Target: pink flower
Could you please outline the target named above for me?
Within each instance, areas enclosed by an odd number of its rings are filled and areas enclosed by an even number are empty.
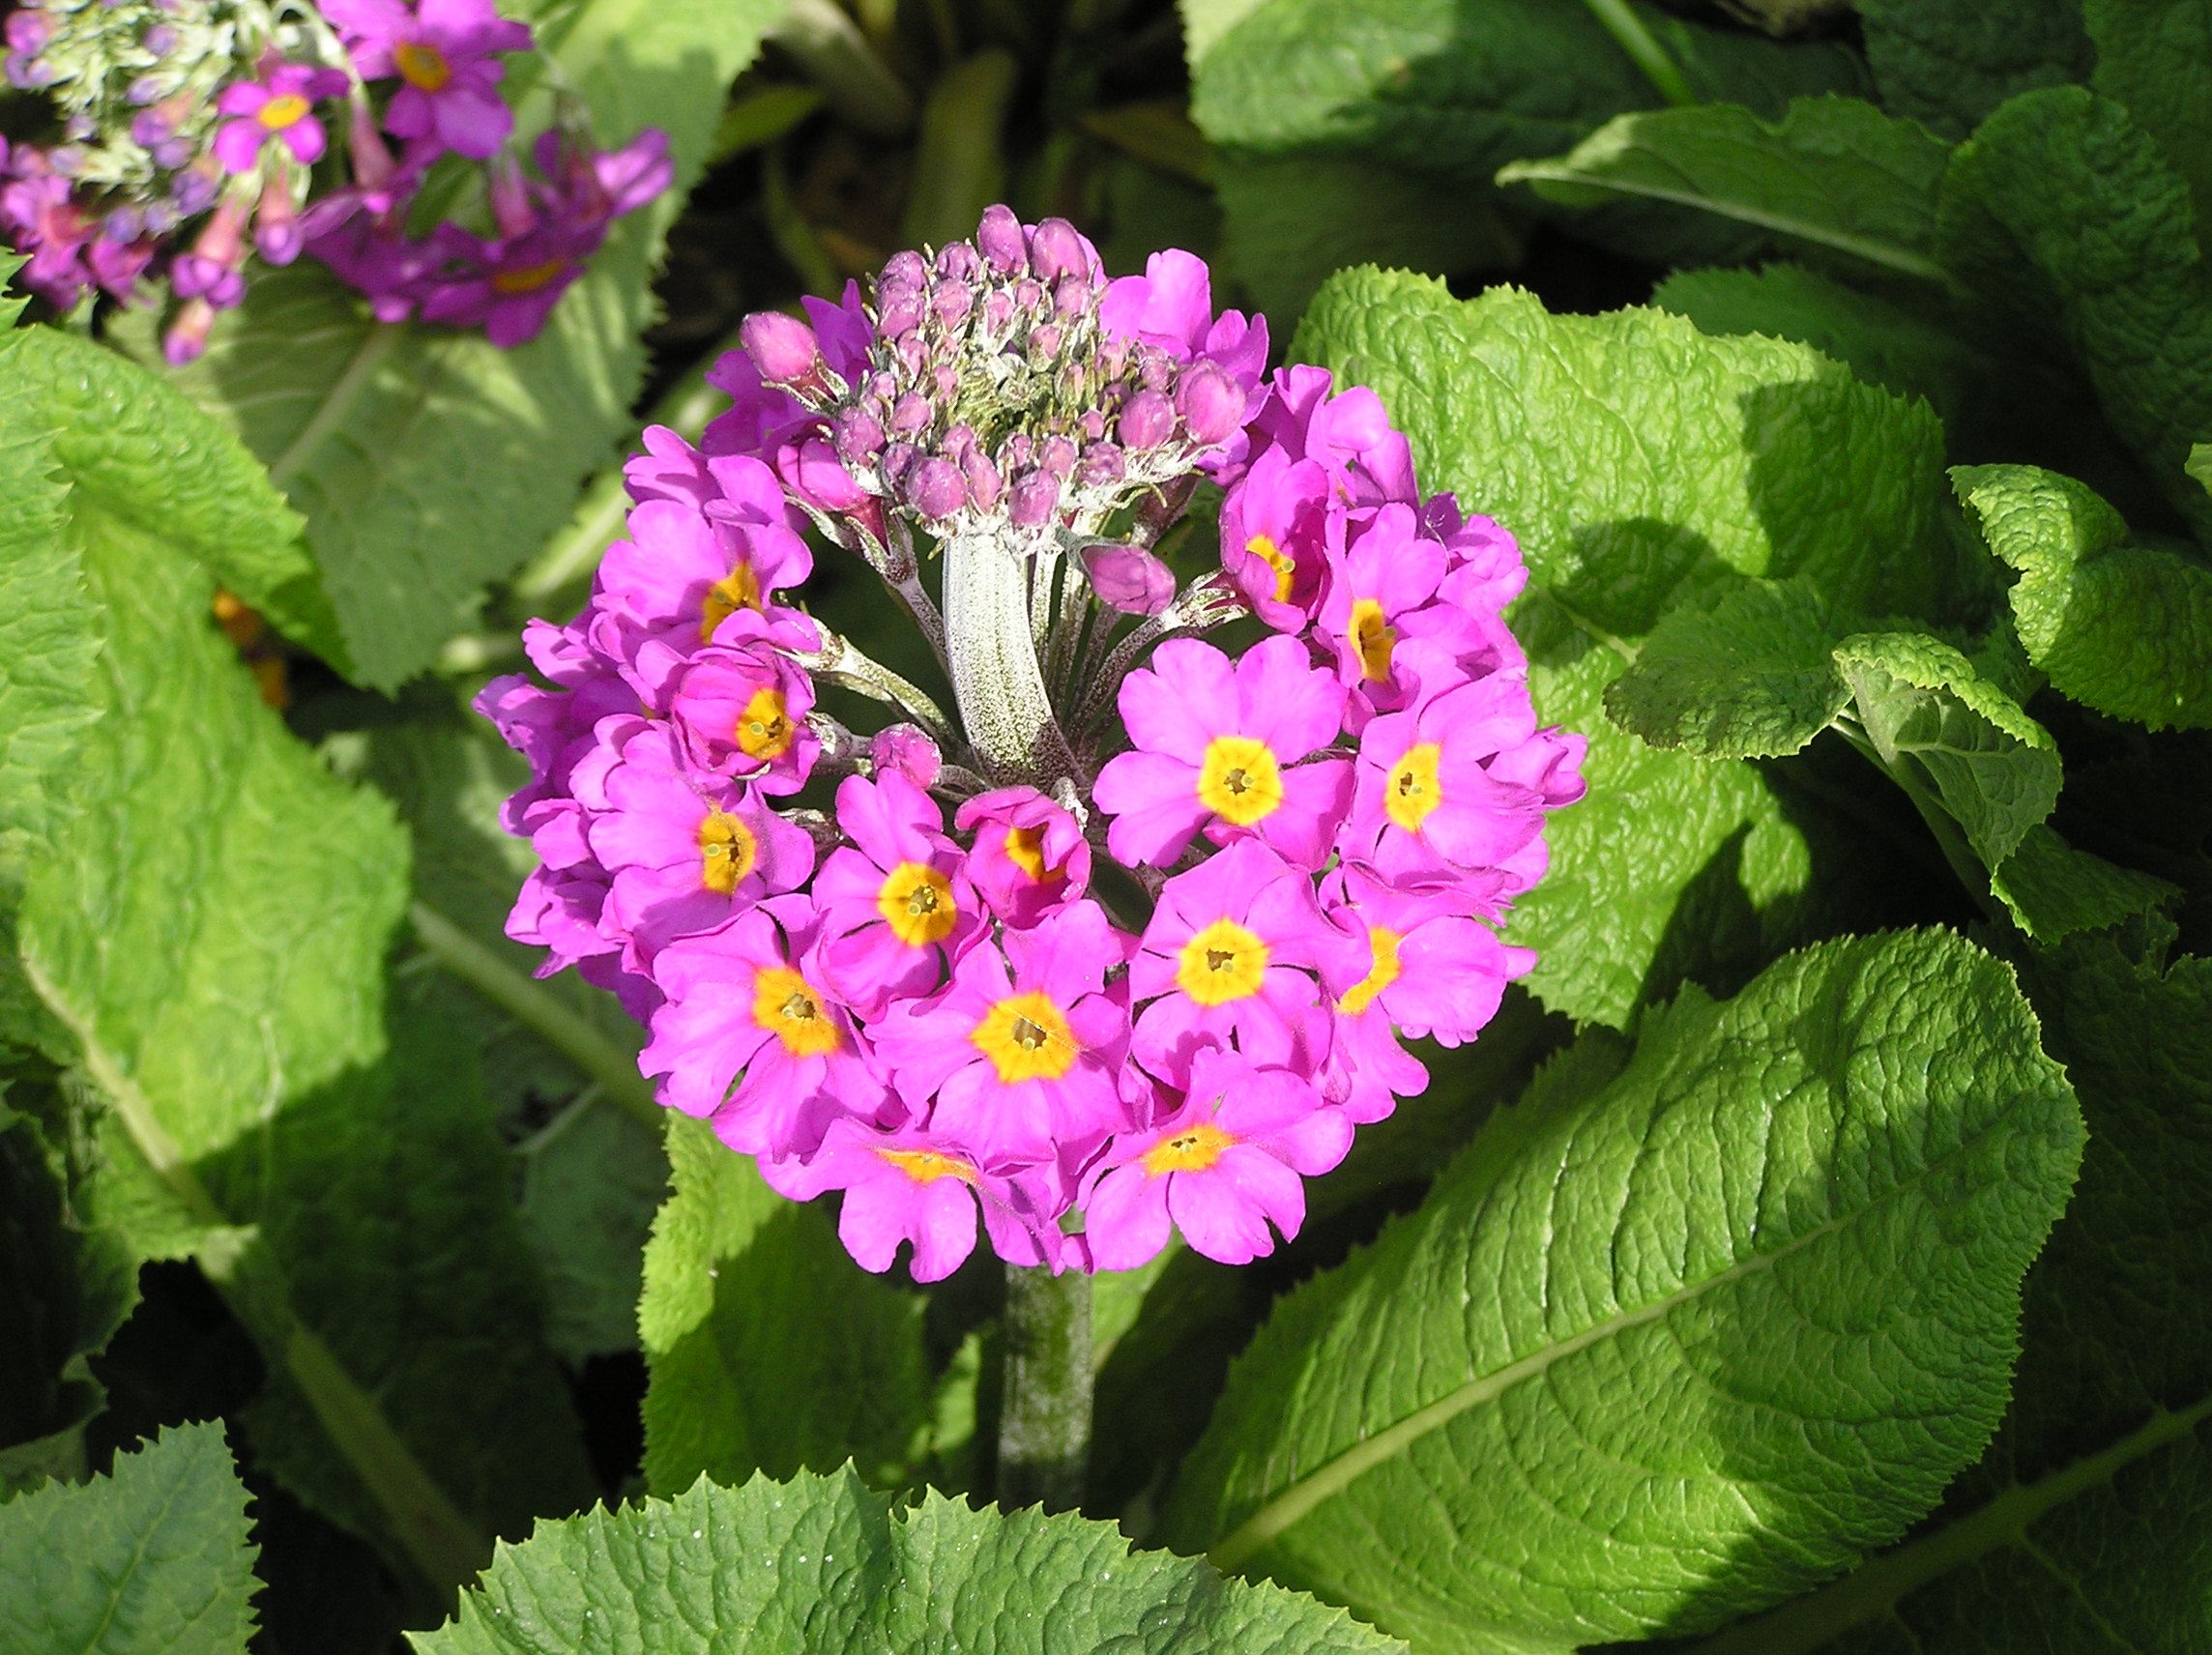
[[[874,1118],[888,1095],[844,1006],[802,967],[811,939],[810,915],[802,899],[780,898],[745,912],[718,931],[670,944],[653,961],[653,978],[668,999],[651,1020],[652,1038],[639,1058],[644,1074],[663,1077],[659,1094],[665,1104],[713,1120],[717,1135],[734,1148],[770,1157],[811,1153],[831,1122],[846,1114]]]
[[[761,792],[780,796],[803,787],[821,744],[805,719],[814,703],[811,682],[790,659],[757,638],[734,646],[713,645],[697,653],[674,678],[669,711],[679,730],[686,761],[705,776],[752,779]]]
[[[1332,742],[1341,727],[1345,693],[1326,671],[1309,666],[1306,647],[1296,639],[1281,636],[1266,639],[1234,663],[1216,648],[1192,639],[1172,639],[1154,651],[1151,670],[1132,672],[1120,685],[1120,709],[1136,750],[1114,758],[1100,772],[1092,792],[1101,809],[1113,814],[1108,848],[1124,863],[1173,863],[1202,826],[1217,845],[1256,834],[1300,867],[1315,868],[1324,859],[1349,799],[1350,768],[1338,758],[1298,763]]]
[[[945,966],[977,935],[982,916],[957,847],[944,834],[942,811],[907,778],[894,772],[874,778],[849,777],[836,790],[836,820],[851,842],[827,857],[813,887],[822,912],[821,960],[828,981],[864,1016],[875,1017],[893,998],[925,995],[938,987]]]
[[[928,1283],[947,1277],[975,1248],[978,1204],[995,1251],[1008,1263],[1062,1268],[1064,1243],[1050,1215],[1065,1203],[1049,1169],[986,1170],[917,1128],[877,1130],[847,1117],[831,1122],[817,1151],[803,1159],[765,1159],[760,1170],[771,1186],[792,1199],[806,1200],[830,1190],[844,1191],[839,1215],[839,1239],[861,1267],[880,1274],[889,1269],[903,1242],[912,1245],[911,1272],[916,1282]]]
[[[601,722],[596,753],[576,767],[575,793],[590,814],[585,837],[596,858],[613,876],[602,921],[612,934],[629,940],[631,962],[643,966],[667,942],[713,929],[764,897],[795,890],[812,874],[814,846],[806,832],[775,814],[744,784],[701,782],[683,764],[672,731],[663,723],[626,717]]]
[[[487,241],[450,223],[439,226],[430,240],[450,268],[426,282],[420,303],[423,320],[458,326],[481,326],[491,342],[506,349],[526,342],[541,332],[561,296],[583,273],[586,263],[604,238],[604,220],[562,221],[554,218],[511,237]]]
[[[1270,626],[1289,633],[1304,630],[1321,597],[1326,571],[1327,514],[1334,504],[1326,473],[1313,461],[1294,460],[1279,448],[1263,450],[1223,501],[1219,525],[1223,566],[1249,606]]]
[[[1076,820],[1066,808],[1033,788],[1013,786],[963,800],[954,817],[955,828],[975,834],[966,866],[973,886],[990,912],[1012,928],[1027,929],[1079,898],[1089,886],[1092,853]]]
[[[1093,1265],[1106,1269],[1130,1269],[1150,1261],[1168,1241],[1172,1222],[1197,1253],[1220,1263],[1240,1265],[1274,1250],[1270,1223],[1286,1241],[1295,1238],[1306,1211],[1301,1176],[1321,1176],[1341,1162],[1353,1139],[1353,1123],[1340,1112],[1325,1106],[1310,1082],[1286,1069],[1258,1067],[1237,1054],[1209,1047],[1194,1056],[1184,1104],[1145,1131],[1123,1135],[1085,1182],[1086,1234]]]
[[[385,112],[385,129],[404,138],[428,138],[464,157],[481,160],[496,152],[513,127],[513,116],[495,88],[505,70],[493,54],[528,49],[532,37],[527,24],[499,19],[491,0],[422,0],[413,9],[394,0],[327,0],[324,11],[340,29],[357,71],[365,81],[396,77],[403,82]]]
[[[929,1000],[899,1002],[870,1031],[902,1102],[918,1117],[926,1105],[932,1133],[988,1162],[1040,1163],[1058,1154],[1077,1166],[1125,1121],[1118,1079],[1127,1049],[1128,1020],[1125,1003],[1105,989],[1105,973],[1126,950],[1095,903],[1079,902],[1027,930],[1006,933],[1004,952],[982,941],[957,960],[949,985]]]
[[[1312,1075],[1327,1053],[1327,1019],[1319,978],[1324,972],[1335,981],[1357,976],[1356,945],[1325,921],[1317,906],[1312,881],[1255,839],[1235,843],[1166,884],[1129,969],[1131,1002],[1142,1006],[1134,1027],[1133,1053],[1145,1069],[1173,1084],[1182,1084],[1194,1055],[1208,1045],[1236,1044],[1252,1061],[1285,1065]]]
[[[220,125],[213,146],[215,155],[228,173],[247,173],[255,170],[265,142],[280,140],[302,165],[311,165],[323,156],[327,142],[322,127],[311,114],[314,103],[345,94],[349,83],[341,72],[298,64],[278,64],[260,81],[233,83],[217,100],[217,111],[231,118]]]
[[[1318,614],[1317,639],[1335,660],[1340,681],[1355,693],[1354,725],[1364,726],[1367,711],[1401,708],[1415,688],[1410,672],[1396,659],[1397,646],[1411,625],[1432,636],[1443,648],[1477,643],[1470,616],[1464,621],[1456,608],[1432,602],[1446,570],[1446,552],[1441,543],[1422,535],[1412,508],[1393,502],[1374,510],[1351,513],[1343,520],[1347,545],[1331,562],[1326,595]]]
[[[1119,277],[1108,284],[1099,305],[1100,322],[1110,334],[1150,343],[1185,361],[1206,358],[1225,369],[1250,398],[1255,392],[1268,354],[1266,319],[1226,310],[1217,319],[1212,312],[1209,273],[1204,261],[1180,248],[1150,253],[1145,275]]]
[[[1248,427],[1254,445],[1274,444],[1294,458],[1315,459],[1328,474],[1337,496],[1353,505],[1376,505],[1390,501],[1419,504],[1409,441],[1394,428],[1374,391],[1354,386],[1333,395],[1333,376],[1324,368],[1293,365],[1277,371]]]

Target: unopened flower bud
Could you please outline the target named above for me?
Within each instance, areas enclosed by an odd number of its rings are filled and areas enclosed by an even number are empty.
[[[1076,445],[1065,436],[1052,436],[1042,444],[1041,454],[1043,468],[1057,478],[1064,479],[1072,473],[1077,456]]]
[[[875,296],[879,332],[888,336],[905,334],[919,326],[923,314],[924,303],[921,289],[917,286],[902,283],[886,282],[879,287]]]
[[[1038,276],[1046,280],[1055,280],[1062,276],[1088,275],[1084,239],[1066,219],[1051,217],[1041,221],[1032,235],[1029,250],[1031,264]]]
[[[1174,599],[1177,581],[1168,566],[1150,552],[1134,546],[1096,544],[1083,548],[1081,558],[1093,589],[1102,601],[1122,612],[1150,617],[1163,613]]]
[[[919,393],[908,392],[899,397],[892,409],[888,423],[888,429],[894,435],[911,436],[926,427],[930,422],[932,411],[927,401]]]
[[[1077,428],[1085,439],[1091,442],[1101,441],[1106,435],[1106,418],[1103,412],[1096,408],[1090,408],[1077,418]]]
[[[1003,204],[995,204],[985,209],[975,236],[975,245],[992,270],[1002,275],[1011,275],[1023,269],[1026,255],[1021,226],[1014,213]]]
[[[193,298],[180,307],[174,320],[161,338],[164,360],[172,366],[182,366],[197,359],[204,351],[215,315],[214,306],[205,299]]]
[[[836,446],[840,454],[850,461],[867,461],[882,451],[886,439],[883,423],[865,408],[855,407],[837,416],[833,428]]]
[[[1091,306],[1093,301],[1093,289],[1088,280],[1080,276],[1061,278],[1054,289],[1054,307],[1056,314],[1065,317],[1081,314]]]
[[[960,460],[970,496],[978,509],[988,511],[996,507],[1003,493],[1003,482],[998,469],[979,449],[971,449]]]
[[[914,445],[903,442],[892,442],[886,447],[879,461],[879,470],[887,484],[895,490],[919,459],[921,453]]]
[[[906,476],[902,487],[907,504],[923,516],[935,520],[950,517],[967,504],[966,482],[958,467],[944,458],[928,457],[919,460]]]
[[[1175,404],[1192,440],[1203,447],[1224,443],[1242,424],[1245,395],[1224,370],[1210,361],[1200,361],[1185,368],[1176,391]]]
[[[1125,402],[1117,423],[1117,436],[1121,444],[1130,449],[1150,449],[1165,441],[1173,434],[1176,419],[1174,408],[1167,397],[1156,390],[1144,390]]]
[[[1062,340],[1062,333],[1059,325],[1045,324],[1031,330],[1028,338],[1029,355],[1034,360],[1049,361],[1059,353]]]
[[[1011,324],[1016,308],[1013,296],[1002,290],[990,293],[984,301],[982,312],[984,330],[994,335],[1004,333]]]
[[[941,324],[947,329],[956,329],[964,323],[974,308],[974,291],[967,283],[958,281],[946,281],[939,284],[931,294],[930,305]]]
[[[925,790],[935,785],[942,773],[943,758],[937,743],[919,727],[911,723],[896,723],[875,733],[869,741],[872,767],[879,772],[890,770],[904,775],[917,786]]]
[[[900,284],[917,291],[925,285],[929,270],[917,251],[900,250],[884,265],[879,285]]]
[[[952,242],[938,250],[935,263],[938,276],[958,282],[972,280],[980,276],[982,268],[981,263],[975,248],[963,242]]]
[[[1015,526],[1023,528],[1038,528],[1049,522],[1058,508],[1061,491],[1059,479],[1049,473],[1033,469],[1015,481],[1008,495],[1008,517]]]
[[[1038,281],[1031,277],[1024,277],[1016,282],[1012,290],[1014,302],[1018,309],[1025,313],[1033,313],[1042,307],[1044,300],[1044,289]]]
[[[1077,470],[1079,480],[1089,486],[1099,486],[1121,480],[1125,474],[1124,457],[1120,448],[1112,444],[1100,442],[1090,445],[1083,450]]]
[[[780,312],[766,311],[749,314],[741,325],[740,340],[766,382],[771,385],[797,385],[812,376],[819,359],[819,345],[813,331],[806,323]]]

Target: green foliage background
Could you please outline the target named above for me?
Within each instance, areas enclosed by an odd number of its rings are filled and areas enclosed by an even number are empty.
[[[1557,1651],[1628,1642],[1709,1651],[2212,1650],[2212,15],[2201,1],[1078,0],[547,0],[525,9],[611,141],[651,121],[672,134],[681,189],[623,230],[530,347],[376,324],[319,269],[266,273],[192,369],[162,370],[146,316],[65,328],[0,300],[0,1647],[14,1652],[1021,1649]],[[1300,1239],[1243,1271],[1180,1252],[1097,1284],[1091,1494],[1080,1517],[995,1510],[999,1282],[983,1263],[926,1292],[852,1267],[824,1210],[782,1202],[693,1122],[661,1119],[619,1008],[571,979],[541,982],[500,927],[530,855],[495,824],[517,764],[466,707],[531,616],[571,613],[623,513],[618,458],[647,420],[695,431],[716,405],[700,377],[743,311],[838,289],[902,245],[962,235],[992,199],[1076,218],[1120,272],[1175,244],[1214,263],[1217,300],[1266,307],[1280,348],[1379,392],[1435,488],[1518,536],[1532,576],[1512,613],[1541,715],[1588,737],[1589,798],[1555,821],[1552,871],[1507,930],[1541,958],[1489,1030],[1319,1185]],[[848,634],[897,649],[854,574],[826,567],[817,601]],[[270,629],[242,645],[210,618],[219,589]]]

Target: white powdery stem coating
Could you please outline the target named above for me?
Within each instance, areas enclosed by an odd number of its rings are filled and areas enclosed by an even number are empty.
[[[943,541],[944,605],[949,669],[961,722],[970,741],[995,784],[1022,783],[1049,790],[1054,781],[1078,774],[1073,753],[1054,715],[1039,664],[1032,623],[1028,566],[996,536],[955,534]]]

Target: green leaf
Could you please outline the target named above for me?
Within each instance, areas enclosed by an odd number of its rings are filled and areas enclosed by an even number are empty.
[[[1445,1171],[1425,1205],[1347,1263],[1291,1293],[1235,1369],[1207,1438],[1187,1463],[1169,1514],[1168,1542],[1331,1599],[1432,1651],[1566,1651],[1586,1642],[1697,1631],[1811,1585],[1898,1536],[1983,1449],[2005,1403],[2023,1274],[2064,1205],[2081,1149],[2081,1119],[2006,968],[1950,934],[1927,931],[1828,943],[1786,958],[1723,1004],[1693,989],[1644,1021],[1632,1061],[1557,1064]]]
[[[1112,1525],[1069,1516],[979,1511],[931,1493],[918,1506],[895,1510],[849,1470],[779,1483],[757,1477],[735,1491],[701,1481],[680,1496],[543,1525],[526,1546],[504,1549],[479,1589],[464,1595],[457,1617],[438,1632],[411,1636],[421,1655],[514,1655],[558,1649],[585,1655],[671,1655],[711,1649],[778,1655],[867,1655],[1107,1649],[1184,1655],[1278,1648],[1339,1655],[1379,1655],[1403,1647],[1332,1610],[1271,1586],[1224,1581],[1203,1562],[1130,1550]]]
[[[638,1121],[594,1097],[583,1097],[518,1147],[523,1167],[523,1191],[518,1216],[546,1285],[548,1344],[572,1365],[602,1353],[635,1350],[644,1253],[653,1219],[667,1188],[669,1168],[661,1146]]]
[[[1887,108],[1946,137],[1961,138],[2010,97],[2034,88],[2087,79],[2093,55],[2082,26],[2081,0],[1855,0],[1863,20],[1866,57]]]
[[[583,477],[612,459],[644,368],[641,334],[651,316],[649,279],[663,236],[706,155],[729,82],[749,60],[787,0],[710,0],[675,7],[643,0],[588,0],[574,7],[538,6],[536,20],[567,85],[584,96],[600,141],[620,144],[650,124],[669,132],[678,185],[663,200],[619,222],[589,273],[560,300],[546,332],[529,344],[504,353],[475,332],[374,323],[357,295],[310,261],[263,276],[242,307],[218,320],[205,357],[176,377],[190,394],[236,428],[306,519],[307,541],[338,620],[349,677],[387,689],[429,664],[439,644],[465,624],[486,582],[512,570],[564,521]],[[155,349],[150,327],[131,335],[141,358]]]
[[[1605,720],[1602,694],[1669,608],[1703,601],[1738,577],[1804,577],[1824,600],[1843,608],[1932,615],[1950,607],[1968,579],[1948,534],[1939,427],[1927,408],[1891,397],[1805,347],[1764,338],[1707,338],[1680,318],[1640,309],[1594,317],[1547,315],[1528,295],[1502,289],[1463,305],[1434,281],[1366,270],[1344,273],[1318,297],[1293,350],[1376,391],[1412,444],[1424,488],[1454,490],[1464,508],[1493,515],[1521,539],[1533,578],[1511,619],[1529,654],[1538,715],[1587,735],[1589,796],[1550,823],[1551,872],[1515,910],[1509,937],[1540,951],[1530,988],[1546,1005],[1583,1020],[1625,1025],[1639,1000],[1665,994],[1673,982],[1765,957],[1788,940],[1811,863],[1806,842],[1756,769],[1654,750]]]
[[[1851,692],[1857,721],[1871,746],[1893,773],[1924,780],[1987,868],[1997,868],[2054,806],[2063,781],[2060,759],[2050,734],[1958,650],[1924,632],[1863,633],[1837,645],[1834,659]]]
[[[2193,445],[2184,466],[2186,473],[2203,486],[2208,493],[2212,493],[2212,443],[2198,443]]]
[[[2013,853],[1991,873],[1991,888],[2024,933],[2040,942],[2052,943],[2078,932],[2102,930],[2153,912],[2178,898],[2180,887],[2153,875],[2120,866],[2072,846],[2053,829],[2039,824],[2028,830]]]
[[[2120,515],[2085,485],[2056,474],[2026,466],[1962,467],[1952,474],[1960,498],[1976,519],[1993,553],[2021,575],[2009,593],[2015,627],[2028,656],[2061,692],[2102,711],[2158,728],[2212,728],[2212,568],[2164,548],[2132,542]]]
[[[1990,1455],[1953,1492],[1939,1517],[1897,1550],[1809,1599],[1712,1639],[1700,1655],[1786,1655],[1817,1649],[1963,1655],[2014,1649],[2197,1651],[2212,1645],[2212,1524],[2204,1498],[2212,1456],[2212,1305],[2199,1289],[2212,1261],[2212,1184],[2203,1176],[2212,1136],[2212,960],[2186,958],[2167,970],[2131,962],[2109,938],[2031,953],[2023,971],[2052,1055],[2064,1062],[2090,1130],[2078,1189],[2024,1289],[2021,1359],[2010,1411]]]
[[[647,1484],[662,1494],[684,1489],[702,1475],[734,1483],[758,1470],[784,1477],[802,1467],[824,1471],[853,1458],[871,1483],[896,1484],[929,1424],[931,1389],[921,1340],[922,1298],[858,1270],[839,1243],[828,1213],[778,1195],[764,1183],[749,1159],[723,1147],[706,1122],[671,1116],[667,1139],[674,1191],[654,1223],[637,1320],[651,1373],[645,1405]]]
[[[17,274],[28,261],[26,257],[8,250],[4,243],[0,243],[0,328],[14,328],[28,304],[28,295],[14,290]]]
[[[2207,122],[2202,94],[2212,74],[2212,11],[2200,0],[2084,0],[2085,22],[2097,53],[2091,84],[2100,93],[2127,106],[2132,120],[2157,141],[2168,161],[2190,185],[2198,225],[2212,224],[2212,122]]]
[[[104,1391],[88,1365],[125,1320],[136,1298],[137,1260],[113,1234],[84,1222],[71,1202],[66,1170],[32,1120],[0,1106],[0,1322],[11,1334],[0,1346],[0,1495],[44,1476],[81,1477],[85,1469],[83,1427],[103,1407]]]
[[[1498,173],[1499,184],[1529,183],[1543,198],[1566,207],[1588,207],[1620,197],[1664,204],[1758,229],[1789,251],[1841,254],[1846,263],[1937,281],[1943,273],[1932,256],[1938,187],[1948,159],[1949,147],[1910,123],[1891,119],[1864,101],[1828,97],[1793,101],[1780,123],[1767,123],[1747,108],[1720,103],[1624,115],[1607,124],[1562,157],[1511,162]]]
[[[1758,581],[1727,589],[1710,607],[1684,605],[1667,613],[1646,638],[1633,664],[1605,690],[1605,707],[1614,721],[1656,747],[1683,748],[1707,758],[1765,757],[1800,751],[1851,699],[1832,657],[1834,621],[1814,591],[1800,583]]]
[[[15,1655],[245,1655],[254,1627],[252,1564],[258,1549],[248,1540],[247,1493],[236,1474],[219,1423],[176,1426],[137,1451],[118,1456],[112,1474],[78,1486],[52,1484],[0,1506],[0,1555],[10,1560],[0,1577],[0,1620]]]
[[[2212,430],[2212,293],[2193,224],[2188,187],[2121,106],[2081,88],[2057,88],[2019,97],[1993,115],[1956,154],[1945,182],[1938,219],[1938,245],[1945,264],[2016,330],[2053,334],[2085,369],[2106,418],[2199,538],[2212,542],[2212,500],[2185,475],[2191,447]]]
[[[335,780],[285,731],[207,613],[214,582],[177,545],[257,517],[269,496],[258,480],[235,502],[216,492],[227,441],[206,417],[180,403],[158,435],[113,426],[71,480],[66,535],[103,616],[105,646],[67,818],[26,874],[19,938],[26,973],[107,1103],[96,1140],[107,1164],[86,1205],[150,1257],[191,1251],[262,1347],[272,1371],[271,1412],[255,1416],[256,1446],[310,1498],[372,1532],[433,1580],[461,1579],[478,1565],[492,1531],[590,1491],[565,1387],[536,1336],[538,1306],[507,1193],[508,1172],[469,1065],[429,1019],[410,1018],[388,1064],[384,956],[406,891],[407,843],[383,801]],[[176,491],[165,530],[148,491]],[[0,353],[0,396],[19,358]]]
[[[0,372],[15,404],[9,415],[53,434],[53,459],[76,485],[100,492],[109,512],[182,548],[296,641],[324,653],[339,650],[335,620],[300,542],[301,522],[270,486],[262,469],[238,442],[198,415],[179,392],[93,342],[43,327],[12,333],[0,341]]]

